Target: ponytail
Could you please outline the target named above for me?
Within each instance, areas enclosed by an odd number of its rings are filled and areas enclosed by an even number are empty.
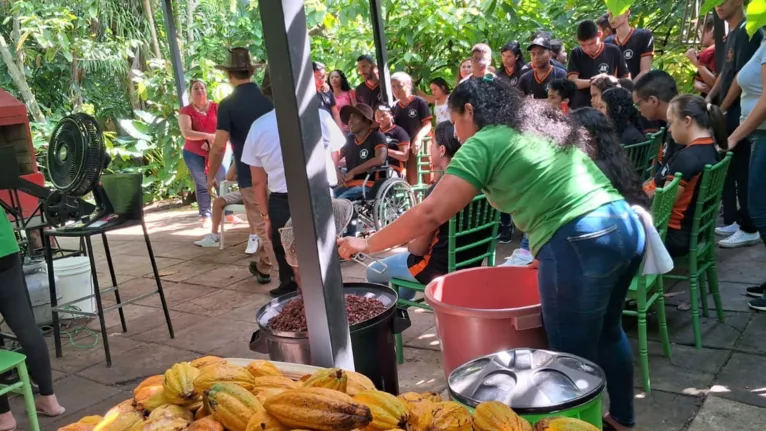
[[[719,106],[708,103],[707,106],[707,111],[711,128],[713,133],[713,136],[719,148],[724,149],[728,149],[728,131],[725,116]]]

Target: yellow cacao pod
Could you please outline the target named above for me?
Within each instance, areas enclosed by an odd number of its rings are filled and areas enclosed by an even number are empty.
[[[433,416],[433,431],[472,431],[472,418],[467,408],[460,404],[452,401],[444,401],[435,404]]]
[[[537,431],[598,431],[598,428],[591,424],[575,418],[559,417],[553,417],[549,418],[545,418],[536,423],[534,430]]]
[[[210,390],[206,392],[207,402],[213,417],[218,421],[229,431],[245,431],[249,421],[255,414],[263,409],[263,407],[256,397],[256,396],[240,386],[230,383],[217,383],[212,386]]]
[[[278,388],[261,388],[255,390],[255,395],[262,404],[270,397],[283,392],[288,389]]]
[[[347,431],[368,426],[372,421],[372,415],[370,409],[366,406],[357,402],[347,394],[334,390],[324,388],[310,387],[289,390],[271,397],[264,404],[265,409],[281,423],[293,429],[310,429],[318,431]]]
[[[528,431],[529,426],[528,422],[519,416],[508,406],[501,402],[493,401],[479,403],[473,412],[473,427],[475,431]]]
[[[100,423],[103,419],[104,418],[102,416],[94,415],[91,416],[86,416],[82,418],[77,422],[79,423],[88,425],[92,425],[94,426]]]
[[[204,418],[197,420],[190,425],[187,431],[224,431],[223,425],[212,417],[209,416]]]
[[[228,362],[224,359],[216,356],[204,356],[194,360],[190,362],[190,365],[196,368],[200,369],[206,366],[213,364],[225,364]]]
[[[139,430],[144,431],[179,431],[186,430],[189,425],[189,422],[181,418],[175,417],[161,417],[153,419],[148,419]]]
[[[193,416],[192,412],[188,410],[181,406],[170,404],[165,404],[153,410],[148,417],[149,420],[159,419],[164,417],[171,418],[178,418],[186,420],[187,422],[191,422],[193,420]]]
[[[163,387],[164,375],[155,375],[149,377],[145,379],[136,386],[133,391],[134,399],[138,397],[139,393],[148,388],[157,387]]]
[[[376,390],[374,383],[366,376],[360,373],[352,371],[346,371],[348,379],[346,393],[352,397],[356,395],[360,392],[372,390]]]
[[[313,374],[305,374],[307,375],[303,375],[299,380],[300,382],[304,382],[308,380],[312,375]]]
[[[416,397],[408,395],[402,397],[401,394],[399,400],[406,399],[402,402],[406,405],[409,416],[407,424],[407,431],[430,431],[433,426],[435,403],[421,398],[418,393]]]
[[[93,431],[96,425],[97,425],[103,420],[103,416],[87,416],[80,419],[79,421],[57,429],[59,431]]]
[[[194,420],[196,421],[201,419],[210,415],[210,412],[205,404],[203,402],[203,405],[195,411],[194,416]]]
[[[406,403],[410,402],[414,402],[421,401],[424,399],[422,395],[418,393],[412,392],[408,392],[397,395],[397,398]]]
[[[262,410],[254,415],[248,423],[246,431],[290,431],[290,429],[281,424],[276,418],[266,411]]]
[[[254,386],[254,378],[246,368],[231,364],[212,364],[202,368],[199,374],[194,381],[194,387],[198,394],[208,390],[216,383],[229,383],[236,384],[248,390],[252,390]]]
[[[165,392],[164,387],[150,397],[146,399],[141,401],[137,400],[135,404],[136,409],[140,411],[151,412],[155,409],[163,405],[171,403],[165,396]]]
[[[433,392],[425,392],[421,394],[421,397],[435,403],[438,403],[444,401],[441,396],[437,393]]]
[[[184,362],[175,364],[165,372],[163,384],[164,390],[164,395],[169,402],[173,404],[183,405],[191,402],[197,398],[199,394],[195,390],[194,381],[200,372],[197,368],[193,368],[189,362]]]
[[[402,401],[390,394],[382,391],[373,390],[361,392],[354,396],[354,400],[369,407],[371,411],[373,420],[365,430],[372,431],[385,431],[406,426],[409,415],[406,405]]]
[[[134,402],[133,404],[136,410],[140,411],[144,410],[144,405],[153,397],[159,393],[163,393],[164,389],[161,383],[157,386],[146,386],[138,391],[134,391]],[[163,397],[165,395],[159,395]]]
[[[295,389],[300,386],[298,383],[284,376],[266,376],[262,377],[254,378],[254,387],[252,392],[256,394],[262,390],[275,388],[280,389]]]
[[[122,412],[115,410],[115,411],[108,413],[100,423],[94,427],[94,431],[140,431],[145,419],[142,414],[136,411],[126,412]]]
[[[247,369],[253,377],[276,376],[283,376],[282,371],[277,368],[274,364],[269,361],[263,360],[255,360],[248,364]]]
[[[347,389],[348,376],[344,370],[337,368],[332,368],[330,369],[323,369],[316,372],[308,379],[303,383],[303,387],[318,387],[340,391],[345,393]]]

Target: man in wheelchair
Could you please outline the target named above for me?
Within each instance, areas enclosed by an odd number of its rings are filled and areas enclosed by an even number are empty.
[[[338,185],[334,190],[334,196],[339,199],[358,200],[369,195],[374,183],[383,172],[375,172],[371,175],[367,172],[385,165],[388,153],[385,136],[378,129],[379,125],[375,122],[372,108],[364,104],[357,104],[356,106],[348,105],[342,108],[340,114],[342,123],[347,126],[352,134],[348,136],[346,143],[340,150],[340,160],[345,159],[346,165],[346,172],[341,171],[338,167]]]

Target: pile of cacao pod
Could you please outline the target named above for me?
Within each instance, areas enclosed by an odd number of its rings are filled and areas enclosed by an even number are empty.
[[[473,414],[460,404],[444,400],[436,393],[407,393],[396,396],[375,389],[373,382],[360,373],[338,369],[323,369],[297,380],[290,379],[269,361],[257,360],[244,367],[228,363],[222,358],[207,356],[193,361],[175,364],[162,375],[152,376],[141,382],[133,391],[134,397],[115,406],[103,416],[87,416],[75,423],[62,427],[58,431],[352,431],[388,431],[596,431],[596,427],[575,419],[555,418],[539,421],[534,428],[505,404],[498,402],[488,402],[478,405]]]

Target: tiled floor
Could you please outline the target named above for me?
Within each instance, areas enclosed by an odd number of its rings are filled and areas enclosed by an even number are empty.
[[[177,361],[188,360],[203,354],[256,358],[264,356],[250,351],[248,345],[258,309],[269,300],[268,291],[277,284],[258,285],[248,271],[249,257],[243,253],[248,233],[243,225],[227,230],[225,250],[196,248],[191,242],[204,235],[193,212],[177,210],[148,214],[147,222],[175,329],[175,339],[169,338],[158,296],[153,296],[125,308],[128,332],[121,332],[117,311],[105,316],[114,365],[107,368],[101,343],[89,348],[96,340],[86,332],[64,339],[63,358],[55,358],[52,339],[48,337],[57,393],[67,412],[60,418],[41,418],[42,430],[53,430],[84,415],[103,414],[109,407],[131,397],[131,388],[142,378],[162,371]],[[761,246],[737,250],[719,250],[719,271],[726,319],[723,325],[711,318],[702,318],[704,348],[694,349],[691,325],[691,312],[677,309],[688,302],[687,284],[678,283],[667,297],[667,310],[673,348],[673,359],[662,356],[656,322],[649,318],[649,351],[653,391],[649,395],[641,392],[641,371],[636,369],[636,406],[640,430],[669,431],[760,430],[766,413],[766,315],[749,312],[742,290],[749,284],[766,280],[766,250]],[[406,362],[399,369],[401,391],[411,390],[443,392],[446,388],[433,316],[429,312],[411,311],[412,326],[404,333]],[[109,242],[124,299],[148,292],[153,287],[152,270],[139,228],[110,233]],[[344,280],[363,281],[365,268],[352,262],[342,264]],[[101,241],[94,244],[98,259],[99,280],[105,284],[109,278]],[[11,402],[21,430],[26,429],[23,405],[18,398]],[[635,322],[625,320],[635,349]],[[510,255],[513,245],[500,245],[499,256]],[[86,327],[98,331],[98,321],[90,321]],[[105,303],[112,304],[114,298],[107,297]]]

